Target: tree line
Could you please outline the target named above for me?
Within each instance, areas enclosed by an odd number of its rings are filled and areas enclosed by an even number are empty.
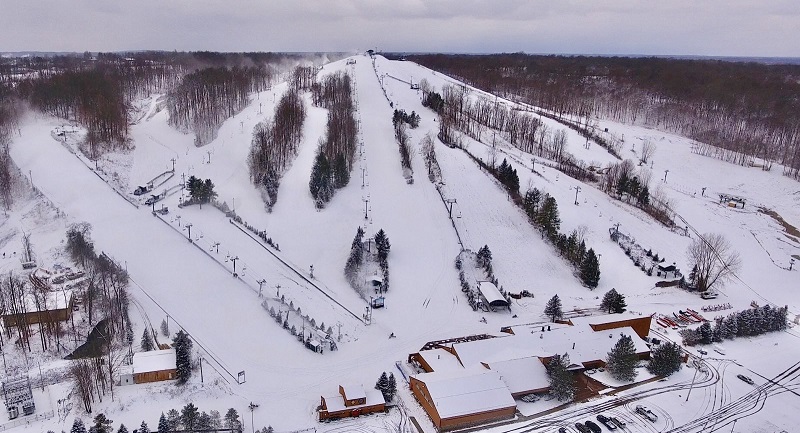
[[[179,411],[173,408],[166,412],[161,413],[156,429],[152,430],[145,420],[138,427],[134,429],[133,433],[163,433],[183,431],[189,432],[200,431],[200,432],[222,430],[242,433],[244,426],[239,414],[234,408],[229,408],[223,416],[218,410],[202,411],[190,402]],[[70,433],[114,433],[113,421],[104,414],[100,413],[92,419],[88,432],[86,423],[80,418],[74,418]],[[253,430],[257,433],[271,433],[275,430],[269,426]],[[121,423],[115,433],[129,433],[129,429]]]
[[[169,115],[168,124],[185,133],[191,132],[195,134],[195,146],[202,146],[215,139],[219,128],[224,121],[239,112],[249,104],[249,93],[266,90],[271,84],[273,70],[260,66],[250,67],[215,67],[202,69],[184,76],[180,83],[168,93],[166,105]]]
[[[709,344],[739,337],[755,336],[770,332],[786,330],[787,324],[787,307],[773,307],[765,304],[763,307],[751,308],[723,317],[719,317],[714,320],[713,325],[709,322],[705,322],[696,329],[686,329],[679,331],[685,345]]]
[[[256,125],[254,129],[248,161],[251,180],[256,187],[260,189],[268,210],[271,211],[277,200],[280,179],[288,165],[293,161],[297,154],[299,144],[302,137],[302,131],[306,116],[306,110],[302,99],[297,90],[291,89],[282,96],[276,107],[273,121],[265,120]]]
[[[694,60],[659,58],[602,57],[509,54],[483,55],[454,55],[436,54],[409,56],[412,60],[457,78],[476,87],[503,96],[512,97],[553,112],[558,116],[570,116],[584,119],[585,130],[589,130],[589,118],[598,117],[661,128],[697,140],[696,152],[747,166],[756,158],[764,159],[764,169],[770,169],[773,163],[783,164],[786,175],[800,180],[800,65],[772,65],[714,60]]]
[[[309,184],[310,192],[318,209],[322,209],[332,198],[336,190],[345,187],[349,182],[357,144],[358,125],[355,116],[355,110],[352,94],[351,80],[350,76],[342,72],[326,75],[320,85],[319,98],[313,97],[316,90],[312,89],[312,99],[316,100],[315,104],[328,109],[328,113],[325,134],[321,139],[313,167]]]

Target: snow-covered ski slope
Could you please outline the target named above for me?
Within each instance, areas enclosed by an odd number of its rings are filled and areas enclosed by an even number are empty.
[[[323,66],[321,75],[345,70],[353,78],[360,122],[359,156],[348,186],[339,191],[325,209],[317,212],[308,191],[308,180],[320,137],[325,133],[326,110],[312,106],[306,94],[308,115],[298,155],[282,179],[274,212],[267,213],[258,191],[251,185],[246,163],[253,126],[268,116],[287,87],[283,83],[252,97],[251,105],[222,125],[217,140],[197,149],[191,137],[168,127],[166,111],[155,112],[156,97],[148,114],[130,129],[135,146],[127,175],[129,191],[175,165],[173,184],[190,175],[213,180],[220,197],[248,223],[264,231],[279,245],[281,262],[211,206],[178,209],[180,193],[161,201],[171,212],[154,218],[146,205],[137,209],[113,191],[49,134],[62,120],[33,115],[24,120],[21,137],[12,144],[12,156],[23,171],[74,222],[91,222],[95,246],[127,267],[135,283],[130,290],[147,313],[134,319],[156,327],[167,314],[201,344],[230,391],[196,389],[179,403],[169,403],[169,392],[154,404],[137,404],[134,411],[108,406],[109,417],[137,426],[144,418],[155,421],[161,410],[201,399],[219,400],[219,410],[253,401],[261,404],[254,414],[257,428],[270,423],[281,431],[313,426],[320,395],[332,393],[341,382],[356,382],[371,386],[382,371],[388,371],[427,341],[499,330],[499,326],[542,321],[544,303],[558,293],[566,308],[596,308],[603,293],[613,287],[627,296],[629,309],[637,313],[670,312],[687,307],[699,310],[705,301],[675,288],[656,289],[656,280],[637,269],[610,238],[607,229],[613,225],[687,272],[684,253],[692,238],[668,230],[637,209],[610,198],[595,188],[540,165],[531,173],[530,156],[508,146],[498,133],[499,160],[506,156],[518,172],[523,189],[532,184],[557,198],[564,232],[585,227],[587,244],[601,255],[601,286],[593,292],[581,286],[570,267],[527,221],[500,186],[461,150],[436,144],[446,198],[454,199],[453,216],[465,248],[476,250],[486,243],[492,249],[494,272],[506,291],[531,291],[536,297],[515,301],[511,312],[473,313],[459,287],[454,261],[461,247],[436,187],[429,181],[418,147],[423,135],[439,130],[435,114],[420,104],[421,94],[400,80],[384,78],[385,98],[379,75],[390,74],[405,81],[426,79],[435,89],[456,81],[410,62],[393,62],[377,56],[374,69],[370,57],[355,56],[356,65],[343,60]],[[782,177],[777,169],[770,172],[736,166],[691,153],[688,139],[639,127],[601,121],[600,126],[626,138],[622,156],[635,158],[629,148],[640,149],[643,138],[656,142],[652,185],[661,184],[679,212],[699,232],[722,232],[745,259],[740,280],[727,285],[720,300],[744,309],[752,300],[768,300],[800,314],[798,272],[786,271],[790,254],[800,254],[798,244],[783,235],[773,219],[756,211],[756,204],[773,208],[789,222],[800,226],[800,184]],[[370,237],[383,228],[391,240],[390,267],[391,285],[384,310],[374,310],[371,325],[362,323],[366,304],[347,284],[342,272],[354,234],[360,225]],[[274,297],[278,289],[312,317],[345,334],[337,352],[312,353],[281,327],[260,307],[259,280],[264,297]],[[422,117],[419,129],[409,130],[413,152],[414,184],[405,183],[391,121],[393,108],[417,111]],[[584,149],[585,138],[568,129],[568,151],[587,162],[605,163],[617,160],[596,144]],[[735,210],[717,203],[717,191],[748,197],[747,208]],[[488,132],[482,143],[464,138],[468,152],[487,161],[492,137]],[[245,370],[247,383],[237,385],[232,376]],[[239,280],[232,277],[232,258],[238,257]],[[408,400],[409,410],[421,420],[425,416]],[[314,285],[302,278],[314,265]],[[369,420],[366,427],[381,429],[382,420]],[[550,130],[562,128],[554,120],[544,119]],[[193,243],[188,243],[186,224],[191,222]],[[121,389],[122,398],[136,391]],[[581,188],[574,206],[576,185]],[[667,183],[660,181],[669,169]]]

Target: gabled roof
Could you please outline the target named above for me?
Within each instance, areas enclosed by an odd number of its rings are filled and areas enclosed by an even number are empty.
[[[501,293],[493,283],[488,281],[479,281],[478,286],[479,290],[485,299],[492,305],[508,305],[508,303]]]
[[[158,350],[143,352],[138,352],[133,355],[133,374],[170,370],[176,369],[176,353],[174,349],[169,349],[165,350]]]
[[[545,366],[537,356],[488,363],[488,367],[493,371],[498,372],[511,393],[515,394],[548,388],[549,386],[549,380]]]
[[[341,386],[344,391],[346,399],[351,400],[363,399],[366,398],[366,394],[363,385],[359,384],[355,384],[349,383],[351,384],[342,384]]]
[[[436,372],[419,374],[413,377],[425,384],[440,418],[444,419],[507,408],[517,407],[508,389],[501,379],[499,373],[480,367],[473,368],[450,372]]]

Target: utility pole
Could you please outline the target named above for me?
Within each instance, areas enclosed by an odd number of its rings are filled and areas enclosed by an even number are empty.
[[[368,208],[369,198],[364,198],[366,199],[363,199],[365,203],[365,211],[364,218],[367,219],[368,219]]]
[[[220,243],[218,242],[216,242],[212,244],[212,248],[216,248],[216,253],[219,254],[219,247]]]
[[[259,407],[259,405],[252,402],[251,401],[248,407],[251,412],[251,424],[252,432],[255,433],[254,426],[253,413],[255,409]]]
[[[210,153],[212,152],[208,151],[207,150],[208,158],[208,162],[206,163],[210,164],[211,160]]]
[[[366,187],[365,186],[365,167],[361,167],[362,175],[362,188]]]
[[[175,170],[175,164],[176,160],[177,159],[173,158],[170,160],[172,163],[172,171],[174,174]]]
[[[576,205],[580,204],[578,202],[578,193],[579,193],[581,189],[580,186],[575,185],[576,195],[574,204]]]
[[[191,234],[191,229],[192,225],[193,224],[189,223],[184,226],[188,229],[188,239],[190,243],[193,243],[193,240]]]
[[[668,168],[667,170],[665,170],[664,182],[665,184],[667,180],[667,176],[669,172]]]

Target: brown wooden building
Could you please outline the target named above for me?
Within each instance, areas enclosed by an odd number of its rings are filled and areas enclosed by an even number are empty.
[[[137,384],[171,380],[176,379],[176,353],[174,349],[158,350],[144,352],[138,352],[133,355],[133,368],[132,375],[133,383]]]
[[[365,391],[362,385],[339,385],[338,394],[326,397],[322,395],[320,406],[318,407],[319,419],[321,421],[332,420],[350,417],[357,417],[363,415],[385,411],[385,401],[383,395],[379,390],[371,389]]]
[[[498,373],[481,367],[477,367],[457,372],[438,373],[436,372],[419,374],[410,378],[411,391],[431,419],[435,427],[441,432],[511,418],[516,414],[516,404],[509,391]]]
[[[62,322],[69,319],[73,311],[75,299],[72,290],[55,290],[43,294],[42,299],[37,303],[33,294],[27,293],[24,297],[26,313],[6,314],[2,316],[4,327],[18,326],[24,321],[29,324]]]

